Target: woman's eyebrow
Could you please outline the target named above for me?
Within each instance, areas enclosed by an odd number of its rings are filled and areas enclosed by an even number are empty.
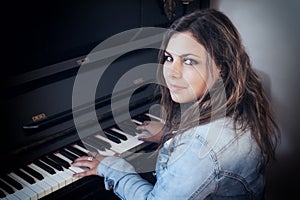
[[[172,55],[167,51],[165,49],[164,53],[170,55]]]
[[[201,58],[200,56],[192,53],[188,53],[180,55],[173,53],[175,55],[180,57],[184,57],[192,55],[193,56]],[[169,55],[172,55],[172,53],[169,53],[169,52],[165,50],[165,53]]]

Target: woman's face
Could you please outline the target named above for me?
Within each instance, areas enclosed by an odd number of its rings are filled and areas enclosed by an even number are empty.
[[[169,88],[172,100],[178,103],[185,103],[189,102],[194,101],[200,98],[205,94],[207,89],[214,81],[214,77],[218,77],[219,71],[213,61],[211,65],[213,74],[210,73],[207,67],[207,53],[204,47],[199,43],[196,40],[191,33],[187,32],[174,34],[170,39],[165,52],[165,60],[164,64],[163,73],[168,89]]]

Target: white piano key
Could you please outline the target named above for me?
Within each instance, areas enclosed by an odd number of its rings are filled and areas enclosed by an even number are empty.
[[[112,147],[111,146],[111,150],[119,154],[122,154],[140,145],[145,142],[138,140],[138,136],[133,137],[132,135],[130,138],[128,134],[125,135],[128,135],[128,140],[122,142],[118,144],[113,142],[106,138],[98,134],[96,134],[95,137],[96,137],[110,143]]]
[[[56,190],[53,190],[53,186],[51,185],[52,181],[50,180],[41,173],[41,174],[44,178],[41,180],[36,179],[36,178],[28,173],[22,169],[19,169],[25,173],[29,174],[28,175],[32,176],[36,182],[36,184],[42,188],[43,188],[45,195],[47,195],[54,191]],[[38,172],[39,172],[38,169],[35,169],[36,164],[29,164],[31,165],[27,165],[30,167]]]
[[[72,178],[68,181],[75,182],[77,180],[79,179],[77,178],[72,177],[77,173],[69,169],[67,169],[63,167],[65,173],[66,173]],[[61,154],[60,153],[56,153],[53,155],[55,155],[66,161],[70,164],[73,162]],[[80,168],[76,170],[75,171],[83,170]]]
[[[112,128],[110,129],[121,134],[125,135],[128,139],[128,140],[136,137],[137,136],[133,136],[119,129],[115,128]]]
[[[72,161],[66,157],[59,153],[54,153],[55,155],[61,158],[66,161],[70,164],[72,163]]]
[[[23,200],[19,198],[14,194],[10,194],[5,197],[7,200],[20,200],[18,199]]]
[[[55,170],[58,176],[60,176],[64,181],[65,186],[71,183],[72,182],[73,182],[72,180],[73,176],[71,175],[66,171],[61,171]]]
[[[130,120],[138,125],[142,125],[142,122],[139,121],[135,119],[132,119]]]
[[[25,200],[30,200],[30,196],[28,194],[24,193],[24,191],[16,189],[15,187],[11,185],[7,182],[5,180],[1,179],[1,181],[2,181],[13,189],[14,192],[13,195],[20,199]],[[12,194],[8,194],[6,195],[10,195]]]
[[[51,184],[52,188],[53,192],[54,191],[65,186],[65,182],[61,177],[56,174],[53,174],[53,175],[49,173],[43,169],[36,165],[34,166],[36,166],[36,170],[38,170],[45,178],[49,178],[45,180],[49,181],[48,180],[48,179],[53,181],[53,184]]]
[[[73,177],[75,173],[69,169],[64,168],[65,176],[69,177],[68,178],[66,181],[66,185],[67,185],[75,181],[76,179],[77,181],[77,179]]]
[[[31,167],[35,170],[39,172],[41,174],[42,174],[46,183],[51,186],[51,188],[52,192],[53,192],[59,189],[59,184],[55,179],[54,181],[53,177],[49,176],[49,173],[48,173],[36,165],[32,163],[31,165],[30,163],[30,167]]]
[[[59,188],[61,188],[65,186],[66,184],[66,177],[64,177],[63,173],[60,173],[62,172],[55,169],[49,165],[45,162],[44,163],[41,159],[41,162],[53,169],[55,172],[55,174],[50,174],[49,172],[45,171],[45,173],[47,173],[49,177],[51,177],[59,184]]]
[[[112,156],[116,153],[110,150],[107,150],[107,149],[104,151],[100,150],[95,147],[92,148],[98,149],[97,150],[100,155],[107,156]],[[76,144],[72,146],[74,146],[74,147],[86,153],[89,153],[90,151],[86,149],[85,149],[80,146]],[[93,152],[91,153],[96,153],[94,152]]]
[[[29,195],[20,190],[16,191],[15,191],[14,195],[18,197],[19,199],[26,200],[30,200],[30,196],[27,196]]]
[[[56,169],[52,168],[57,173],[53,175],[49,174],[51,176],[53,176],[57,178],[57,181],[61,182],[60,183],[60,187],[64,187],[64,186],[69,184],[74,181],[71,180],[73,176],[69,173],[69,170],[60,171]],[[51,167],[50,165],[47,166]]]
[[[79,167],[74,166],[70,166],[69,169],[73,171],[73,172],[77,174],[78,173],[84,172],[85,170]]]
[[[146,113],[144,114],[151,118],[155,119],[162,123],[164,122],[161,118],[156,116],[149,113]]]
[[[27,182],[23,179],[14,173],[13,172],[8,175],[10,176],[19,182],[24,188],[28,188],[30,189],[36,194],[37,198],[41,198],[46,195],[45,190],[38,182],[37,182],[33,184],[31,184]]]
[[[29,197],[27,198],[23,197],[22,200],[23,198],[25,199],[36,200],[38,199],[38,195],[37,194],[32,188],[22,184],[23,183],[21,183],[15,178],[10,174],[6,175],[8,176],[16,181],[21,184],[23,188],[21,190],[17,190],[27,195]],[[16,196],[20,197],[20,195],[16,194]]]
[[[6,192],[3,191],[1,187],[0,190],[0,191],[6,195]],[[0,199],[5,199],[7,198],[3,197],[1,198]]]
[[[84,152],[85,153],[89,153],[90,151],[76,144],[72,146]]]
[[[30,188],[28,187],[24,187],[24,188],[19,191],[21,191],[28,195],[30,200],[37,200],[38,199],[38,195]]]
[[[76,174],[76,173],[80,173],[85,171],[85,170],[79,167],[74,166],[70,166],[69,169],[70,170]],[[68,162],[69,162],[70,165],[72,163],[72,161],[61,154],[59,153],[55,153],[55,155],[63,159]]]

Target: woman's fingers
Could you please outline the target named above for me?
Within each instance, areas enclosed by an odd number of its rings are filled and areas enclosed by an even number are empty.
[[[90,160],[85,159],[89,157],[85,156],[84,156],[77,159],[71,164],[72,166],[88,168],[86,171],[79,173],[78,173],[73,176],[77,178],[91,175],[97,175],[97,166],[98,166],[100,162],[96,159]]]
[[[163,131],[162,133],[163,124],[159,122],[155,121],[145,121],[143,124],[137,127],[137,130],[143,130],[150,134],[148,135],[140,135],[138,139],[144,141],[148,142],[152,142],[159,143],[162,136]]]
[[[74,178],[78,178],[92,175],[97,175],[97,168],[92,168],[94,169],[87,170],[83,172],[75,174],[74,177]]]
[[[137,130],[146,130],[148,125],[150,124],[150,121],[144,121],[141,125],[136,127]]]
[[[74,177],[78,178],[81,177],[92,175],[97,175],[97,168],[99,164],[104,158],[105,157],[97,153],[89,153],[88,156],[84,156],[80,157],[75,160],[74,161],[71,165],[74,166],[78,167],[87,168],[87,170],[83,172],[75,174]]]
[[[163,124],[159,122],[155,121],[144,121],[139,127],[138,125],[136,129],[139,130],[146,130],[152,133],[153,134],[155,134],[161,131],[163,127]]]
[[[141,135],[137,138],[142,141],[149,142],[159,143],[161,139],[162,136],[159,132],[158,134],[152,135],[151,136]]]
[[[152,137],[150,136],[151,137],[147,136],[139,136],[138,139],[142,141],[152,142]]]
[[[88,160],[89,156],[82,156],[74,160],[74,162],[81,161]]]
[[[99,162],[97,161],[81,160],[75,160],[72,164],[72,166],[83,167],[93,168],[94,166],[99,164]]]

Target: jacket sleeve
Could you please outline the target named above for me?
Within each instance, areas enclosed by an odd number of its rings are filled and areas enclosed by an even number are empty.
[[[209,156],[199,158],[199,149],[202,145],[197,142],[193,144],[182,142],[175,147],[173,152],[168,157],[161,157],[158,161],[160,164],[158,170],[162,170],[154,186],[139,176],[131,165],[121,158],[113,157],[106,157],[101,163],[98,168],[98,172],[100,176],[104,176],[106,188],[109,189],[113,188],[115,193],[122,199],[133,200],[137,199],[141,200],[145,199],[150,200],[161,200],[186,199],[200,196],[204,198],[215,188],[210,184],[214,176],[214,163]]]
[[[104,182],[106,190],[114,189],[115,194],[122,199],[147,199],[148,194],[152,191],[153,187],[154,186],[144,179],[135,171],[134,167],[125,160],[121,158],[117,157],[106,157],[102,161],[98,167],[98,175],[104,177]]]

